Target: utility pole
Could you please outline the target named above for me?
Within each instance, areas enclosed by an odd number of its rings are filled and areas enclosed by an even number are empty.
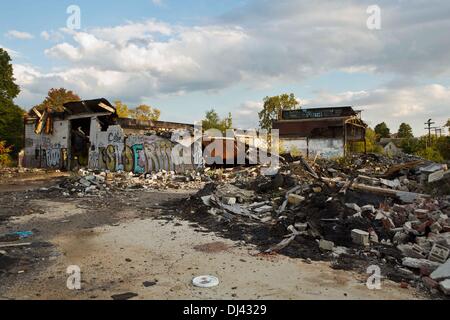
[[[431,146],[431,128],[432,130],[431,125],[436,123],[431,121],[433,119],[430,119],[424,124],[427,125],[427,129],[426,127],[425,130],[428,130],[428,143],[429,145],[427,146]]]

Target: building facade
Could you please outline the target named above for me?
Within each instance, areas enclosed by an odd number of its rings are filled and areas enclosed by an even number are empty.
[[[298,152],[307,157],[314,157],[318,156],[326,158],[331,158],[344,156],[354,143],[361,142],[365,145],[365,137],[367,125],[361,120],[361,111],[356,111],[351,107],[334,107],[330,108],[321,108],[290,110],[285,110],[281,112],[277,120],[273,122],[273,129],[279,129],[280,142],[284,151],[288,153],[294,153]]]

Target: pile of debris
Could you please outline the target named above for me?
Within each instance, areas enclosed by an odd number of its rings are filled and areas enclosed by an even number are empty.
[[[188,189],[199,188],[200,184],[205,180],[207,176],[203,175],[199,172],[193,171],[187,171],[183,174],[177,174],[174,172],[161,171],[156,173],[150,174],[136,175],[132,173],[122,172],[110,172],[87,170],[80,169],[77,173],[66,179],[59,186],[52,188],[61,191],[64,196],[69,197],[75,196],[79,197],[92,196],[102,196],[109,192],[142,189],[148,190],[179,189]],[[48,191],[48,188],[42,188],[41,191]]]
[[[306,259],[331,260],[335,268],[356,268],[375,264],[381,266],[389,278],[402,282],[402,286],[412,285],[427,288],[436,293],[440,290],[446,294],[450,294],[450,259],[450,194],[432,198],[426,191],[442,195],[441,185],[450,181],[450,172],[445,165],[427,162],[422,159],[386,158],[376,155],[363,155],[346,164],[329,160],[321,160],[316,163],[308,162],[302,158],[295,162],[283,164],[278,173],[272,176],[260,175],[260,167],[229,169],[224,178],[207,184],[201,191],[185,203],[184,213],[187,217],[238,240],[257,244],[264,253],[277,252]]]

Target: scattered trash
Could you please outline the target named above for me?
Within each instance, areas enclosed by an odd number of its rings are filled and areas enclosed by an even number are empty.
[[[116,294],[118,295],[113,295],[110,297],[114,300],[128,300],[138,296],[138,294],[130,292],[126,292],[128,293]]]
[[[146,287],[150,287],[155,286],[158,282],[158,280],[154,280],[156,281],[147,281],[143,282],[143,286]]]
[[[200,276],[193,279],[192,282],[194,286],[204,288],[209,288],[214,287],[219,285],[219,279],[216,277],[208,275],[203,275],[205,276]]]

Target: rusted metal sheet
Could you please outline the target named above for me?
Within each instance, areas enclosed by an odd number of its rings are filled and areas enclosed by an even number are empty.
[[[323,137],[336,138],[343,137],[344,133],[343,134],[344,120],[341,118],[334,119],[311,119],[307,120],[275,121],[273,124],[273,129],[278,129],[279,131],[280,137]]]

